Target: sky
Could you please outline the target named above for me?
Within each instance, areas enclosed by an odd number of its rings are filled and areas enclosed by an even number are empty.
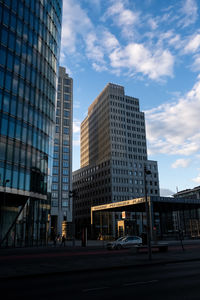
[[[195,0],[82,0],[63,0],[63,22],[60,61],[60,65],[65,67],[66,71],[73,80],[73,170],[80,169],[80,125],[86,116],[89,106],[103,89],[108,82],[124,86],[126,95],[139,98],[141,111],[145,112],[147,141],[148,159],[158,161],[158,166],[161,195],[170,195],[176,192],[200,185],[200,68],[200,1]]]

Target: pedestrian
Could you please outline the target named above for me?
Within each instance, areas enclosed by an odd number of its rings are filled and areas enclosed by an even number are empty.
[[[54,235],[54,240],[53,238],[54,246],[56,246],[57,241],[57,237],[58,236]]]
[[[65,235],[63,235],[61,241],[61,247],[63,245],[65,248],[65,242],[66,240]]]

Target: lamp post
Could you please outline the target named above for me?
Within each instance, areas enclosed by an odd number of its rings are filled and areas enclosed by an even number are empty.
[[[146,213],[147,227],[147,237],[148,253],[148,257],[150,261],[152,258],[151,239],[151,234],[150,225],[150,221],[149,204],[147,198],[147,191],[146,176],[152,174],[150,170],[147,170],[146,165],[144,165],[144,179],[145,195],[145,209]]]
[[[73,191],[69,191],[69,198],[72,198],[72,235],[73,243],[73,247],[75,247],[75,220],[74,207],[75,207],[74,203],[74,199],[76,196],[76,191],[72,190]]]

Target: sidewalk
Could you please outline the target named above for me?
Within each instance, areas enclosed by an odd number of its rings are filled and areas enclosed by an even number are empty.
[[[108,251],[106,248],[106,242],[100,241],[94,241],[88,242],[88,247],[81,247],[81,243],[76,241],[76,247],[73,247],[68,243],[66,247],[53,247],[53,246],[33,248],[4,249],[0,249],[0,279],[41,276],[45,274],[52,275],[58,273],[85,272],[93,270],[112,269],[139,267],[150,265],[176,263],[187,261],[194,261],[200,260],[200,241],[183,241],[184,245],[184,252],[179,241],[169,242],[169,251],[164,253],[152,253],[152,260],[149,261],[147,252],[134,254],[131,250]]]

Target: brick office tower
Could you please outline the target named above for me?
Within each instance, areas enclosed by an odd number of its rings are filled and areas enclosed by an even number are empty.
[[[125,95],[124,87],[109,83],[89,107],[87,116],[81,124],[81,168],[73,173],[73,188],[78,192],[78,197],[75,201],[76,226],[79,233],[81,226],[90,227],[90,207],[96,205],[121,201],[145,196],[144,185],[144,166],[151,170],[152,175],[148,176],[147,187],[149,196],[159,196],[159,184],[157,162],[148,160],[147,155],[145,124],[145,120],[144,113],[140,111],[139,100],[133,97]],[[103,234],[116,235],[116,221],[121,219],[121,214],[113,214],[106,220],[106,213],[99,217],[99,229]],[[138,233],[143,230],[142,219],[144,219],[142,213],[136,213],[129,216],[135,221],[135,232]]]

